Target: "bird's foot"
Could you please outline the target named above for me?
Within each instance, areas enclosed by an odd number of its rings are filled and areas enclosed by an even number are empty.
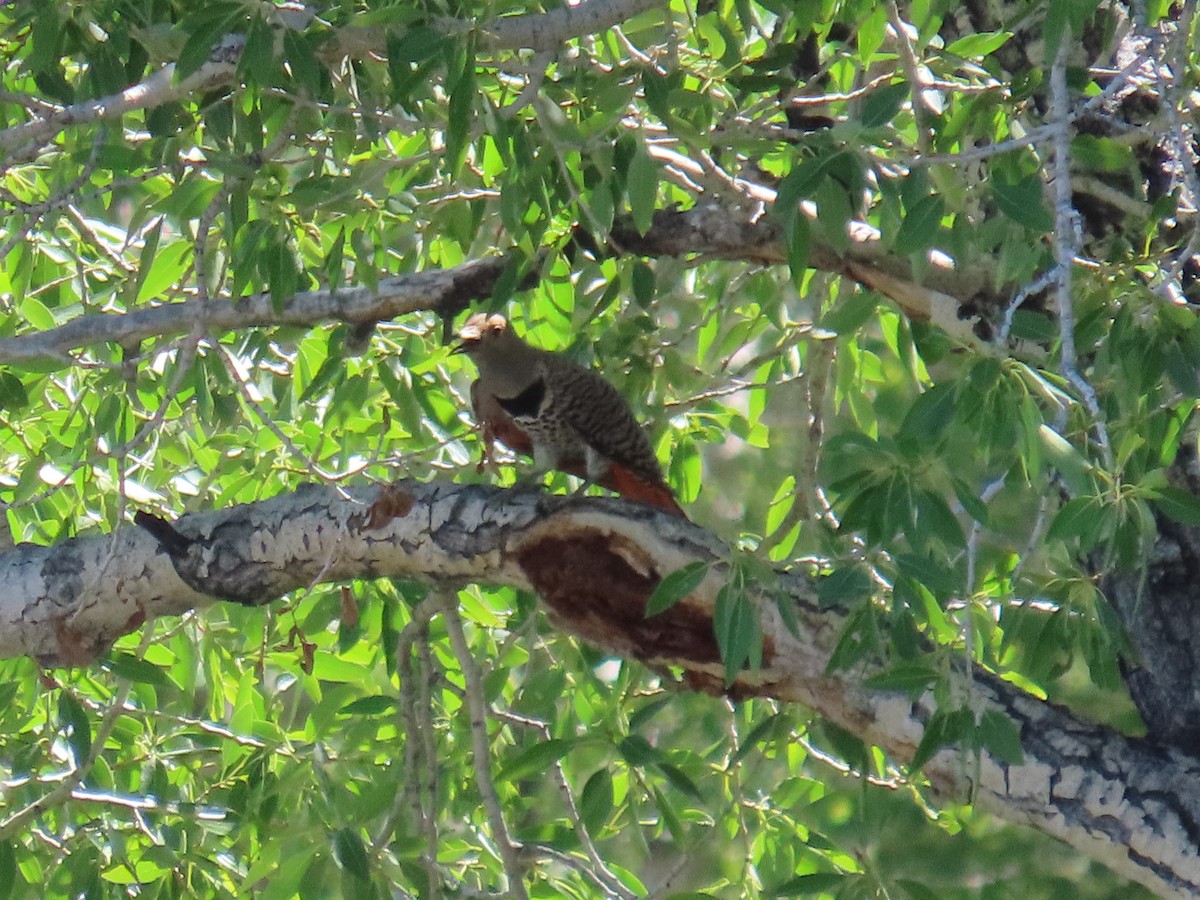
[[[536,471],[531,472],[527,471],[517,477],[510,490],[520,493],[542,493],[544,490],[544,472]]]

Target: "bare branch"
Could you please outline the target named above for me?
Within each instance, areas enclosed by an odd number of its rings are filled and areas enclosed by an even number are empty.
[[[1054,162],[1056,285],[1060,340],[1060,365],[1064,375],[1079,393],[1083,404],[1091,419],[1107,469],[1112,470],[1114,464],[1106,426],[1095,390],[1078,369],[1074,329],[1075,319],[1072,292],[1073,270],[1080,241],[1078,217],[1073,205],[1070,162],[1071,118],[1066,74],[1070,31],[1063,34],[1050,74],[1051,113],[1053,133]]]
[[[477,784],[508,879],[508,892],[519,900],[528,896],[524,883],[519,845],[510,839],[501,804],[490,771],[491,754],[489,749],[487,703],[482,673],[466,639],[454,596],[445,594],[443,614],[449,639],[459,663],[465,682],[465,694],[470,716],[469,726],[472,740],[473,760]]]
[[[570,39],[603,31],[641,13],[658,7],[667,13],[667,4],[660,0],[587,0],[574,6],[566,4],[544,13],[533,13],[499,18],[485,25],[486,32],[494,46],[511,49],[554,50]]]
[[[0,364],[16,364],[48,359],[60,360],[70,351],[107,342],[126,345],[153,337],[170,336],[192,332],[195,327],[214,332],[277,325],[313,325],[333,321],[353,323],[388,320],[414,311],[435,310],[448,315],[465,308],[474,300],[488,296],[507,263],[503,258],[486,258],[449,269],[399,275],[381,279],[376,289],[360,286],[331,291],[321,290],[297,293],[277,311],[268,291],[227,303],[205,302],[199,298],[121,313],[109,313],[81,316],[53,329],[0,339]]]
[[[211,88],[228,80],[236,71],[237,60],[245,40],[238,36],[228,36],[214,50],[213,57],[196,71],[182,79],[175,81],[176,65],[168,64],[147,79],[120,92],[106,97],[85,101],[59,109],[27,122],[0,131],[0,153],[5,157],[4,166],[31,159],[59,130],[95,121],[118,118],[131,111],[156,107]]]

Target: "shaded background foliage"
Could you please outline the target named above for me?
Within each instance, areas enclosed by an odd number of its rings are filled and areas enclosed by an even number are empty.
[[[634,404],[692,517],[761,561],[792,565],[824,559],[823,599],[853,609],[837,662],[884,661],[879,688],[935,688],[954,712],[949,659],[962,654],[1125,731],[1142,727],[1117,672],[1122,631],[1081,556],[1136,568],[1155,535],[1154,504],[1188,522],[1197,508],[1165,481],[1195,399],[1199,337],[1192,311],[1159,295],[1165,279],[1191,297],[1187,173],[1170,166],[1171,115],[1153,106],[1136,134],[1104,100],[1111,50],[1129,24],[1125,8],[1055,0],[987,12],[945,3],[675,3],[620,17],[617,27],[539,48],[496,25],[537,5],[343,2],[294,21],[270,4],[149,2],[17,3],[0,7],[1,111],[10,128],[142,81],[173,60],[175,85],[202,70],[225,35],[241,35],[235,75],[119,116],[79,117],[41,143],[5,145],[0,194],[0,337],[19,337],[79,318],[189,300],[202,306],[190,331],[10,364],[0,370],[0,486],[15,540],[50,543],[86,530],[122,528],[136,506],[176,513],[261,499],[310,480],[514,477],[475,472],[478,445],[463,406],[471,373],[446,351],[446,308],[387,322],[210,330],[202,311],[265,290],[280,312],[295,292],[357,285],[504,252],[513,264],[482,307],[505,310],[531,341],[600,368]],[[5,773],[0,880],[14,896],[66,895],[431,895],[430,874],[464,889],[496,887],[503,872],[476,777],[464,665],[442,618],[417,619],[426,587],[367,582],[305,592],[275,610],[216,607],[133,634],[95,667],[44,674],[30,659],[0,662],[0,765]],[[938,804],[877,751],[795,709],[665,692],[662,675],[600,654],[552,631],[527,595],[468,587],[457,598],[493,712],[489,761],[512,836],[530,846],[532,896],[593,896],[598,887],[737,895],[1126,897],[1132,889],[1074,854],[955,802]],[[875,226],[878,252],[921,278],[937,275],[931,250],[953,256],[964,287],[958,297],[992,350],[969,349],[846,278],[808,267],[819,251],[851,252],[850,220]],[[1066,331],[1048,290],[1060,214],[1046,185],[1049,147],[1023,138],[1050,116],[1048,63],[1066,34],[1074,96],[1102,99],[1069,145],[1081,222],[1073,330]],[[778,229],[787,265],[625,255],[613,229],[650,230],[658,212],[705,201]],[[90,766],[83,788],[25,814],[71,766]],[[945,737],[1001,749],[1011,736],[996,722]],[[1186,14],[1182,41],[1176,78],[1195,86]],[[1133,11],[1152,26],[1181,12],[1156,4]],[[1087,380],[1059,363],[1068,341]],[[744,185],[780,191],[775,208]],[[580,821],[603,860],[588,859]],[[434,834],[436,868],[420,859]],[[973,153],[1013,139],[1006,153]]]

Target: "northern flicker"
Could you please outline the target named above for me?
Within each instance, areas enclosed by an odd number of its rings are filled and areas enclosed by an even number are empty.
[[[481,428],[487,456],[497,440],[515,452],[532,456],[539,470],[558,469],[613,490],[627,499],[643,502],[687,518],[667,485],[650,442],[623,397],[604,378],[561,355],[530,346],[516,335],[501,315],[473,315],[460,332],[461,343],[453,350],[471,356],[480,374],[470,388],[473,412]]]

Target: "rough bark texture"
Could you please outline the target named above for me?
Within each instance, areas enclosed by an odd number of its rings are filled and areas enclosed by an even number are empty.
[[[1157,518],[1159,538],[1144,570],[1109,574],[1102,583],[1106,594],[1118,614],[1135,653],[1123,662],[1125,681],[1151,736],[1195,754],[1200,746],[1200,605],[1197,601],[1197,585],[1200,578],[1200,529],[1178,525],[1159,513]],[[1188,441],[1183,447],[1170,474],[1178,487],[1200,496],[1200,468],[1195,441]]]
[[[383,492],[310,487],[259,503],[185,516],[168,528],[124,528],[112,537],[82,537],[51,547],[20,546],[0,558],[0,657],[30,654],[48,662],[82,663],[140,624],[144,616],[176,613],[214,597],[258,606],[302,586],[354,577],[414,577],[447,585],[479,581],[536,590],[559,627],[605,649],[684,673],[681,686],[716,693],[726,690],[711,619],[728,549],[703,529],[648,507],[609,499],[548,497],[479,486],[401,483]],[[1024,758],[1014,765],[982,752],[979,783],[969,784],[975,760],[944,749],[923,767],[936,789],[950,796],[974,795],[998,815],[1039,828],[1166,897],[1200,892],[1200,762],[1194,752],[1092,726],[981,671],[972,680],[982,707],[1009,716],[1019,728]],[[933,699],[862,689],[862,672],[827,672],[828,662],[844,622],[841,612],[818,608],[810,579],[786,572],[758,599],[765,641],[763,669],[741,673],[728,692],[736,697],[768,696],[804,704],[902,761],[912,758],[933,712]],[[644,605],[662,576],[695,559],[713,563],[708,576],[695,592],[664,613],[646,619]],[[801,625],[794,635],[783,622],[776,603],[791,604]]]

